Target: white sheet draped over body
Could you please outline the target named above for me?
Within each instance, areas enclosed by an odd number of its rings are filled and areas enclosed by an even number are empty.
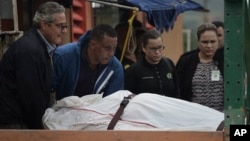
[[[150,93],[142,93],[132,98],[124,110],[120,120],[117,123],[114,130],[160,130],[183,131],[215,131],[218,126],[224,119],[224,113],[215,110],[205,106],[198,104],[178,99],[158,95]],[[118,109],[123,98],[131,94],[131,92],[124,90],[118,91],[104,98],[99,94],[94,94],[81,97],[73,96],[67,97],[57,102],[52,108],[48,108],[43,117],[44,126],[48,129],[55,130],[106,130],[110,122]]]

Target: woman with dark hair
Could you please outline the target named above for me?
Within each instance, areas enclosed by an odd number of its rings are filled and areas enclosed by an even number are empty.
[[[142,50],[144,54],[143,59],[138,61],[129,67],[125,72],[125,89],[129,90],[135,94],[142,93],[153,93],[166,96],[174,97],[178,97],[178,91],[176,79],[174,63],[170,59],[163,57],[162,52],[164,49],[163,41],[160,32],[154,29],[152,30],[148,30],[142,35],[141,40]]]

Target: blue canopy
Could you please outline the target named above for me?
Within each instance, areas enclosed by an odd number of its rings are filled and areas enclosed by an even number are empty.
[[[148,22],[159,30],[163,31],[164,29],[167,31],[174,26],[174,23],[178,15],[183,12],[189,10],[203,10],[204,8],[199,4],[190,0],[125,0],[133,6],[139,7],[140,11],[144,11],[147,15]]]

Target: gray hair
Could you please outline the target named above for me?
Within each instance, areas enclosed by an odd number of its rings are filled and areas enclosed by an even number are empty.
[[[48,2],[41,4],[38,8],[33,19],[33,26],[37,28],[40,28],[40,23],[41,21],[45,21],[47,23],[52,23],[54,20],[54,14],[59,13],[63,13],[65,12],[65,8],[61,5],[56,2]]]

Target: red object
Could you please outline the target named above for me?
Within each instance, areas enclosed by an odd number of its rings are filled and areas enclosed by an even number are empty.
[[[86,23],[87,25],[87,21],[86,14],[87,16],[86,9],[86,2],[82,0],[73,0],[72,15],[72,39],[73,41],[77,41],[82,34],[87,30],[86,27],[87,29]]]

